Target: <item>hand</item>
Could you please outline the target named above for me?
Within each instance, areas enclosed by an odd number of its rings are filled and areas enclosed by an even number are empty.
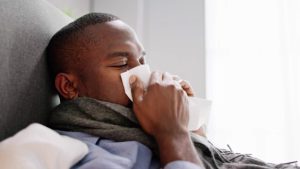
[[[194,92],[192,88],[192,87],[188,81],[182,80],[179,76],[175,75],[172,75],[173,80],[177,81],[181,86],[182,88],[186,93],[189,97],[193,97],[194,96]],[[194,131],[192,131],[192,132],[204,137],[206,137],[206,131],[205,126],[201,126],[200,128]]]
[[[204,125],[202,126],[198,129],[194,131],[191,132],[195,133],[196,133],[196,134],[206,138],[207,137],[206,134],[206,126]]]
[[[188,102],[187,97],[184,91],[181,87],[177,82],[173,80],[171,75],[167,73],[162,74],[158,72],[153,72],[150,79],[149,86],[146,93],[144,90],[143,84],[138,78],[134,76],[130,78],[131,85],[133,97],[133,108],[136,115],[141,125],[147,133],[155,137],[159,137],[161,135],[166,135],[182,133],[187,132],[187,128],[189,115],[188,110]]]
[[[187,128],[189,115],[188,110],[188,103],[187,96],[182,87],[176,82],[172,78],[167,72],[163,74],[156,72],[151,75],[149,88],[145,92],[143,84],[136,76],[131,76],[129,81],[131,85],[133,97],[133,109],[139,122],[144,130],[155,138],[159,146],[160,158],[163,165],[176,160],[183,160],[192,162],[202,166],[203,165],[198,156],[192,142]]]
[[[188,96],[192,97],[194,96],[194,92],[192,88],[192,87],[188,81],[184,80],[183,80],[178,76],[176,75],[172,75],[172,79],[176,81],[180,84],[182,88],[186,93]]]

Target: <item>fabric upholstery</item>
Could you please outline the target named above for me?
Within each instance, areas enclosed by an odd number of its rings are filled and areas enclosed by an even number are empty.
[[[45,124],[51,107],[58,103],[55,93],[51,86],[48,76],[44,51],[52,35],[59,29],[72,20],[56,8],[44,0],[0,0],[0,86],[0,141],[7,137],[12,135],[32,122],[37,122]]]

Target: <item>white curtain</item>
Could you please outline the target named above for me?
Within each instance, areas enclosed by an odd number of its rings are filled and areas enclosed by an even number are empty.
[[[207,97],[213,101],[213,106],[208,129],[208,135],[217,146],[224,147],[228,144],[236,152],[249,153],[266,161],[276,163],[300,160],[300,0],[206,0],[205,4],[206,60]]]

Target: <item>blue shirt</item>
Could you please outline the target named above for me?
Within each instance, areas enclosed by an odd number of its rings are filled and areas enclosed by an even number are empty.
[[[149,148],[144,145],[140,143],[135,141],[115,142],[111,140],[103,139],[85,133],[77,132],[58,131],[60,134],[69,136],[82,141],[88,145],[89,151],[87,155],[71,169],[75,169],[130,169],[159,169],[160,167],[159,159],[153,156],[152,152]],[[197,165],[187,161],[174,161],[167,164],[163,169],[202,169]]]

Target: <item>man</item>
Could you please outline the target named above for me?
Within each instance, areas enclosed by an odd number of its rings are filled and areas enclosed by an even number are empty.
[[[157,72],[152,73],[149,86],[145,92],[142,82],[133,75],[130,80],[133,96],[133,103],[126,97],[122,84],[120,74],[125,71],[145,63],[145,52],[134,31],[126,24],[113,15],[97,13],[91,13],[80,18],[63,28],[53,36],[47,48],[47,58],[54,82],[55,87],[58,92],[62,102],[52,113],[49,125],[61,133],[84,141],[89,147],[90,153],[73,168],[118,168],[122,169],[136,168],[143,169],[164,167],[169,168],[264,168],[276,167],[247,156],[217,149],[210,144],[205,138],[188,132],[187,127],[188,120],[187,95],[192,96],[193,92],[190,86],[184,82],[178,85],[170,74]],[[203,134],[200,128],[196,133]],[[193,137],[194,145],[191,140],[191,134]]]
[[[159,151],[162,164],[164,165],[173,161],[184,160],[196,164],[201,165],[201,161],[198,157],[190,139],[187,129],[188,113],[186,102],[187,102],[183,89],[177,88],[174,81],[170,75],[156,72],[152,74],[151,83],[148,93],[144,93],[143,83],[137,78],[133,76],[130,80],[132,83],[134,104],[132,104],[124,92],[120,76],[121,73],[129,69],[144,63],[144,58],[145,52],[132,29],[116,17],[108,14],[90,14],[81,18],[64,28],[53,37],[47,49],[49,64],[55,79],[55,86],[63,103],[81,97],[88,97],[103,101],[114,103],[129,107],[133,107],[140,123],[146,132],[154,137],[159,145],[159,149],[164,151]],[[182,84],[187,92],[191,94],[191,89],[186,85]],[[191,167],[196,165],[181,162],[179,165],[185,164]],[[152,153],[148,153],[150,158]],[[165,123],[166,119],[170,122]]]

